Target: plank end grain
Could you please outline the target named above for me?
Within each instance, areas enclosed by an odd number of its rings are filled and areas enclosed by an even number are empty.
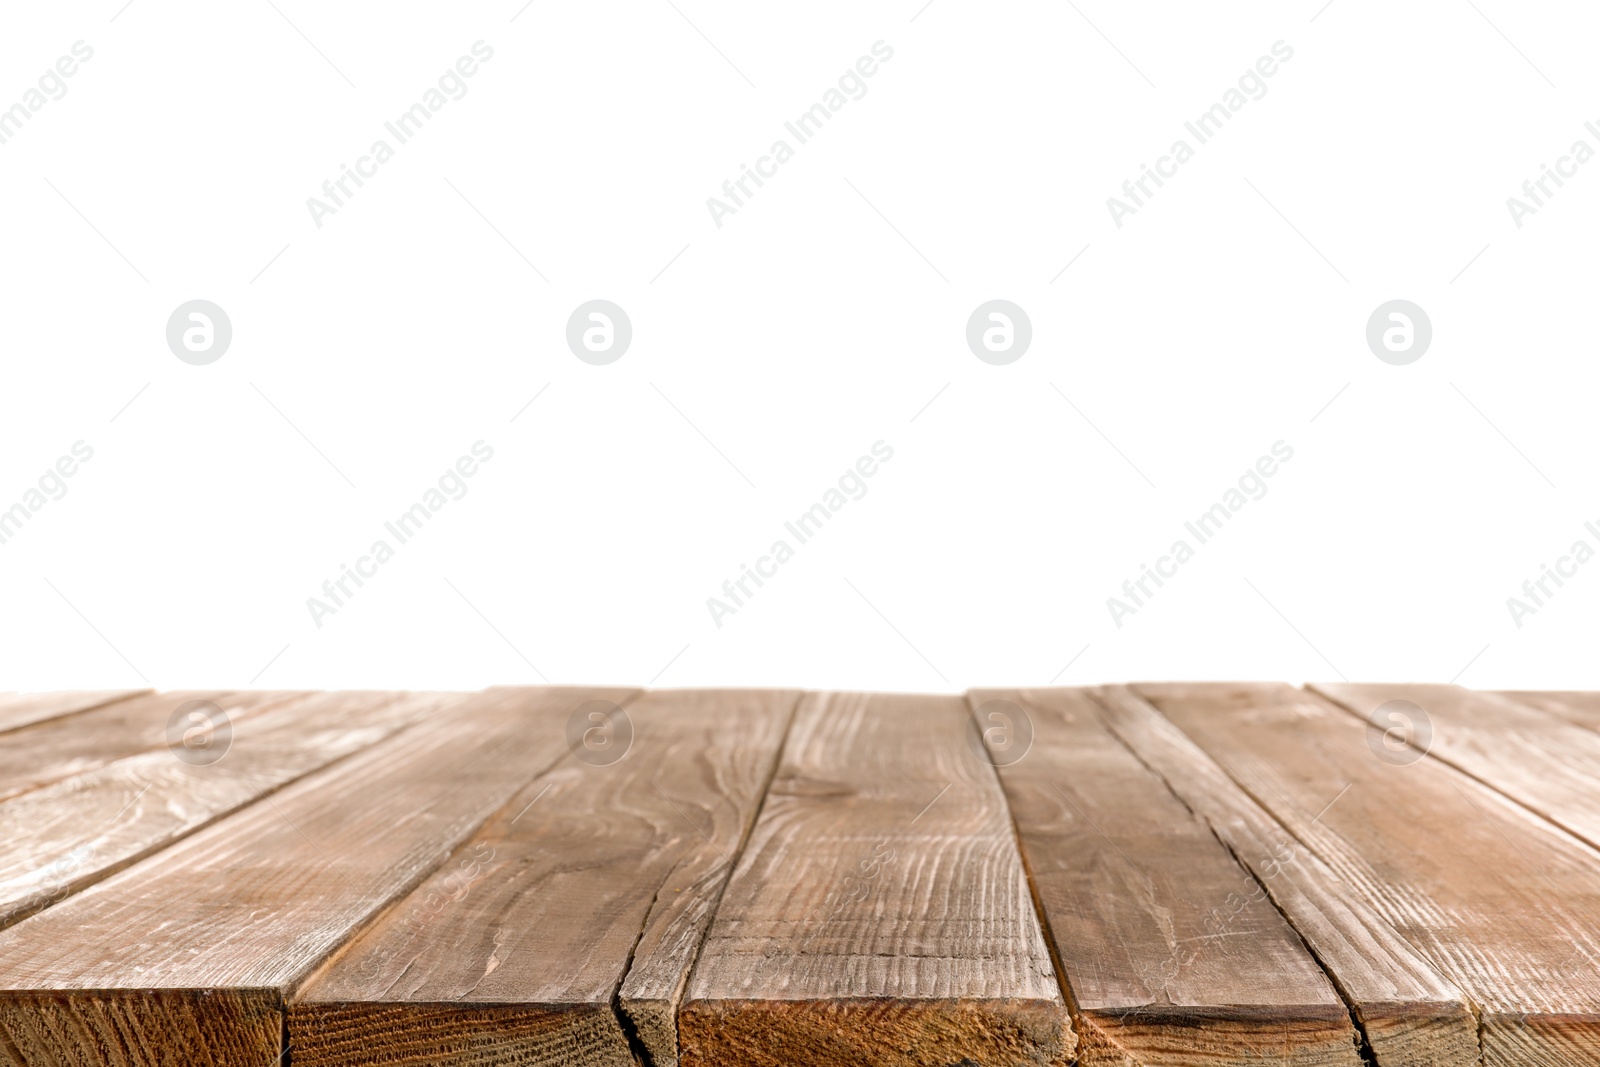
[[[619,996],[618,1007],[622,1016],[632,1028],[634,1039],[648,1052],[650,1067],[679,1067],[679,1054],[678,1010],[682,991],[680,986],[670,997],[635,997]]]
[[[1291,1007],[1278,1005],[1253,1011],[1246,1009],[1200,1010],[1188,1005],[1179,1008],[1143,1005],[1124,1011],[1080,1011],[1079,1067],[1218,1067],[1262,1063],[1301,1067],[1328,1067],[1361,1063],[1359,1044],[1346,1011],[1339,1005]]]
[[[1600,1064],[1600,1020],[1593,1014],[1533,1011],[1485,1013],[1481,1033],[1484,1064],[1535,1065],[1539,1067],[1559,1067]]]
[[[692,1001],[679,1016],[679,1037],[683,1063],[732,1067],[853,1067],[869,1065],[916,1067],[963,1067],[979,1063],[987,1067],[1061,1067],[1069,1062],[1076,1042],[1062,1007],[1034,999],[979,999],[925,1000],[863,999],[826,1000],[767,1000]]]
[[[1440,999],[1430,1002],[1408,1000],[1388,1002],[1370,1001],[1357,1005],[1353,1011],[1381,1067],[1465,1067],[1484,1063],[1480,1020],[1464,1002]]]
[[[320,1067],[331,1064],[368,1064],[449,1065],[453,1067],[499,1067],[503,1065],[559,1065],[563,1067],[636,1067],[628,1036],[611,1008],[605,1004],[525,1005],[441,1003],[338,1003],[296,1002],[290,1006],[288,1029],[295,1067]]]
[[[277,991],[244,989],[182,990],[157,989],[100,991],[99,990],[35,990],[0,998],[0,1062],[9,1067],[227,1067],[239,1064],[274,1064],[284,1059],[282,1001]]]

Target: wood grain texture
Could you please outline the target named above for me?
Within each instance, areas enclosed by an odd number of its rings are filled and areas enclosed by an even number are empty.
[[[803,698],[761,814],[720,904],[692,975],[679,1023],[683,1067],[808,1067],[812,1065],[899,1067],[969,1063],[995,1067],[1067,1063],[1075,1041],[1018,854],[1008,813],[993,769],[968,743],[970,721],[962,698],[829,694]]]
[[[140,694],[145,691],[88,691],[33,693],[0,693],[0,732],[11,730],[37,722],[92,709]]]
[[[75,774],[80,774],[138,753],[165,748],[168,743],[168,722],[174,710],[191,699],[214,701],[234,723],[299,695],[286,692],[236,692],[195,691],[143,695],[72,714],[33,723],[0,736],[0,801]]]
[[[1512,700],[1451,685],[1330,684],[1311,687],[1364,721],[1381,721],[1371,732],[1380,736],[1395,721],[1384,715],[1389,701],[1410,701],[1426,715],[1430,736],[1416,738],[1421,748],[1560,825],[1594,846],[1600,847],[1600,734],[1565,719]]]
[[[1094,691],[1106,724],[1195,814],[1204,819],[1218,839],[1246,866],[1334,980],[1359,1023],[1377,1063],[1387,1067],[1465,1067],[1479,1062],[1475,1019],[1462,992],[1421,955],[1323,861],[1293,837],[1233,781],[1207,754],[1129,687],[1113,686]]]
[[[1600,693],[1577,691],[1501,691],[1494,695],[1558,716],[1576,724],[1594,730],[1600,730]]]
[[[202,765],[185,761],[166,748],[130,756],[0,802],[0,912],[1,928],[60,900],[310,772],[383,739],[451,699],[441,694],[352,693],[309,694],[274,706],[239,723],[228,748],[216,762]]]
[[[968,694],[980,728],[1032,736],[1032,746],[996,757],[1029,874],[1072,998],[1081,1067],[1116,1067],[1147,1064],[1240,1067],[1268,1060],[1286,1065],[1360,1067],[1360,1041],[1348,1009],[1305,946],[1258,883],[1199,819],[1102,724],[1098,705],[1082,690],[1055,689],[1024,692],[982,691]],[[1291,852],[1277,855],[1279,863],[1293,860]]]
[[[440,868],[347,947],[300,990],[290,1008],[289,1029],[296,1067],[327,1067],[388,1062],[477,1067],[499,1064],[632,1067],[635,1036],[656,1067],[677,1065],[676,1010],[696,951],[774,769],[798,692],[705,691],[652,693],[629,705],[632,745],[615,764],[594,766],[570,754],[527,786]]]
[[[666,757],[654,776],[655,788],[677,813],[692,823],[710,849],[695,846],[674,869],[675,886],[663,883],[645,921],[617,999],[657,1067],[678,1067],[677,1017],[694,963],[736,862],[747,840],[775,771],[800,696],[799,692],[733,692],[701,706],[702,693],[672,694],[671,703],[696,707],[708,718],[699,742],[702,762],[677,767],[675,757]],[[749,714],[757,707],[761,708],[756,724],[736,722],[734,715]],[[706,772],[716,767],[720,781]]]
[[[1438,759],[1399,764],[1369,745],[1366,725],[1319,696],[1281,685],[1195,684],[1136,687],[1286,828],[1464,993],[1478,1016],[1483,1063],[1546,1067],[1600,1062],[1600,855],[1578,840]]]
[[[274,1067],[283,1053],[283,997],[345,940],[389,904],[413,888],[529,781],[565,752],[564,727],[570,711],[591,693],[548,689],[481,694],[259,801],[0,933],[0,1063],[98,1067],[151,1067],[169,1065]],[[595,694],[626,701],[626,691]]]

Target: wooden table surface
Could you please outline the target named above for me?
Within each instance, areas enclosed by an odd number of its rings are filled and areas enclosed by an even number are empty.
[[[1047,1065],[1600,1065],[1600,693],[1473,692],[1450,686],[1198,683],[972,692],[965,697],[783,691],[502,688],[477,693],[117,692],[0,695],[0,1064],[58,1067],[349,1067],[396,1064],[700,1067],[1043,1067]]]

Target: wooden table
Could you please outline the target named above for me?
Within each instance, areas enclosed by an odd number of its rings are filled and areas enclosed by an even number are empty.
[[[60,1067],[611,1064],[674,1067],[1137,1065],[1600,1065],[1600,694],[1480,693],[1447,686],[1339,685],[1303,689],[1251,682],[972,692],[966,696],[552,688],[446,693],[145,692],[0,695],[0,1064]]]

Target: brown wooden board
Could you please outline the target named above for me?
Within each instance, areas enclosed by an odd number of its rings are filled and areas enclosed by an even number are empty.
[[[284,1055],[285,995],[352,934],[426,877],[528,782],[566,752],[564,732],[570,713],[590,695],[626,701],[628,693],[545,689],[481,694],[261,800],[0,933],[0,1063],[125,1067],[184,1064],[199,1067],[274,1067]]]
[[[1466,1067],[1479,1061],[1475,1019],[1462,993],[1393,929],[1386,920],[1322,860],[1289,834],[1182,732],[1127,686],[1113,686],[1094,691],[1106,723],[1151,770],[1159,774],[1180,800],[1207,823],[1220,841],[1247,867],[1327,971],[1350,1006],[1377,1063],[1386,1067]],[[1244,966],[1239,974],[1247,979],[1255,970]]]
[[[1379,742],[1370,745],[1367,726],[1319,696],[1282,685],[1193,684],[1136,687],[1230,775],[1462,991],[1479,1014],[1482,1056],[1488,1066],[1600,1064],[1600,853],[1447,764],[1429,757],[1402,763]]]
[[[1559,716],[1569,721],[1593,730],[1600,730],[1600,693],[1577,691],[1501,691],[1495,695]]]
[[[144,691],[79,691],[74,692],[18,693],[0,693],[0,732],[11,730],[37,722],[87,710],[140,694]]]
[[[128,756],[0,803],[0,928],[64,898],[299,777],[380,740],[451,699],[441,694],[354,693],[309,694],[240,720],[226,748],[215,744],[209,750],[161,749]]]
[[[804,697],[758,821],[721,901],[693,972],[679,1023],[683,1067],[776,1067],[982,1064],[987,1067],[1068,1063],[1075,1043],[994,770],[968,743],[970,719],[961,697],[835,694]]]
[[[94,709],[41,721],[0,735],[0,800],[138,753],[167,747],[171,736],[181,745],[184,732],[195,728],[185,714],[173,726],[173,714],[192,701],[209,701],[232,723],[301,694],[285,692],[196,692],[152,693],[110,703]],[[216,711],[202,708],[197,712],[217,719]]]
[[[1413,751],[1426,751],[1523,804],[1600,848],[1600,734],[1538,709],[1505,698],[1448,685],[1324,684],[1312,688],[1370,724],[1369,737],[1393,747],[1409,735],[1408,747],[1400,749],[1407,758]]]
[[[653,692],[627,707],[627,725],[600,720],[596,728],[627,732],[632,742],[585,759],[574,752],[528,785],[427,879],[351,943],[301,989],[290,1008],[289,1029],[296,1067],[397,1063],[468,1065],[499,1063],[632,1067],[636,1040],[657,1067],[677,1064],[676,1009],[694,956],[772,773],[799,693],[775,691]]]
[[[1056,689],[1019,692],[985,691],[968,694],[980,730],[988,731],[1028,871],[1073,1002],[1082,1067],[1195,1062],[1224,1067],[1260,1064],[1360,1066],[1360,1042],[1348,1008],[1264,890],[1213,834],[1100,720],[1100,709],[1084,690]]]

